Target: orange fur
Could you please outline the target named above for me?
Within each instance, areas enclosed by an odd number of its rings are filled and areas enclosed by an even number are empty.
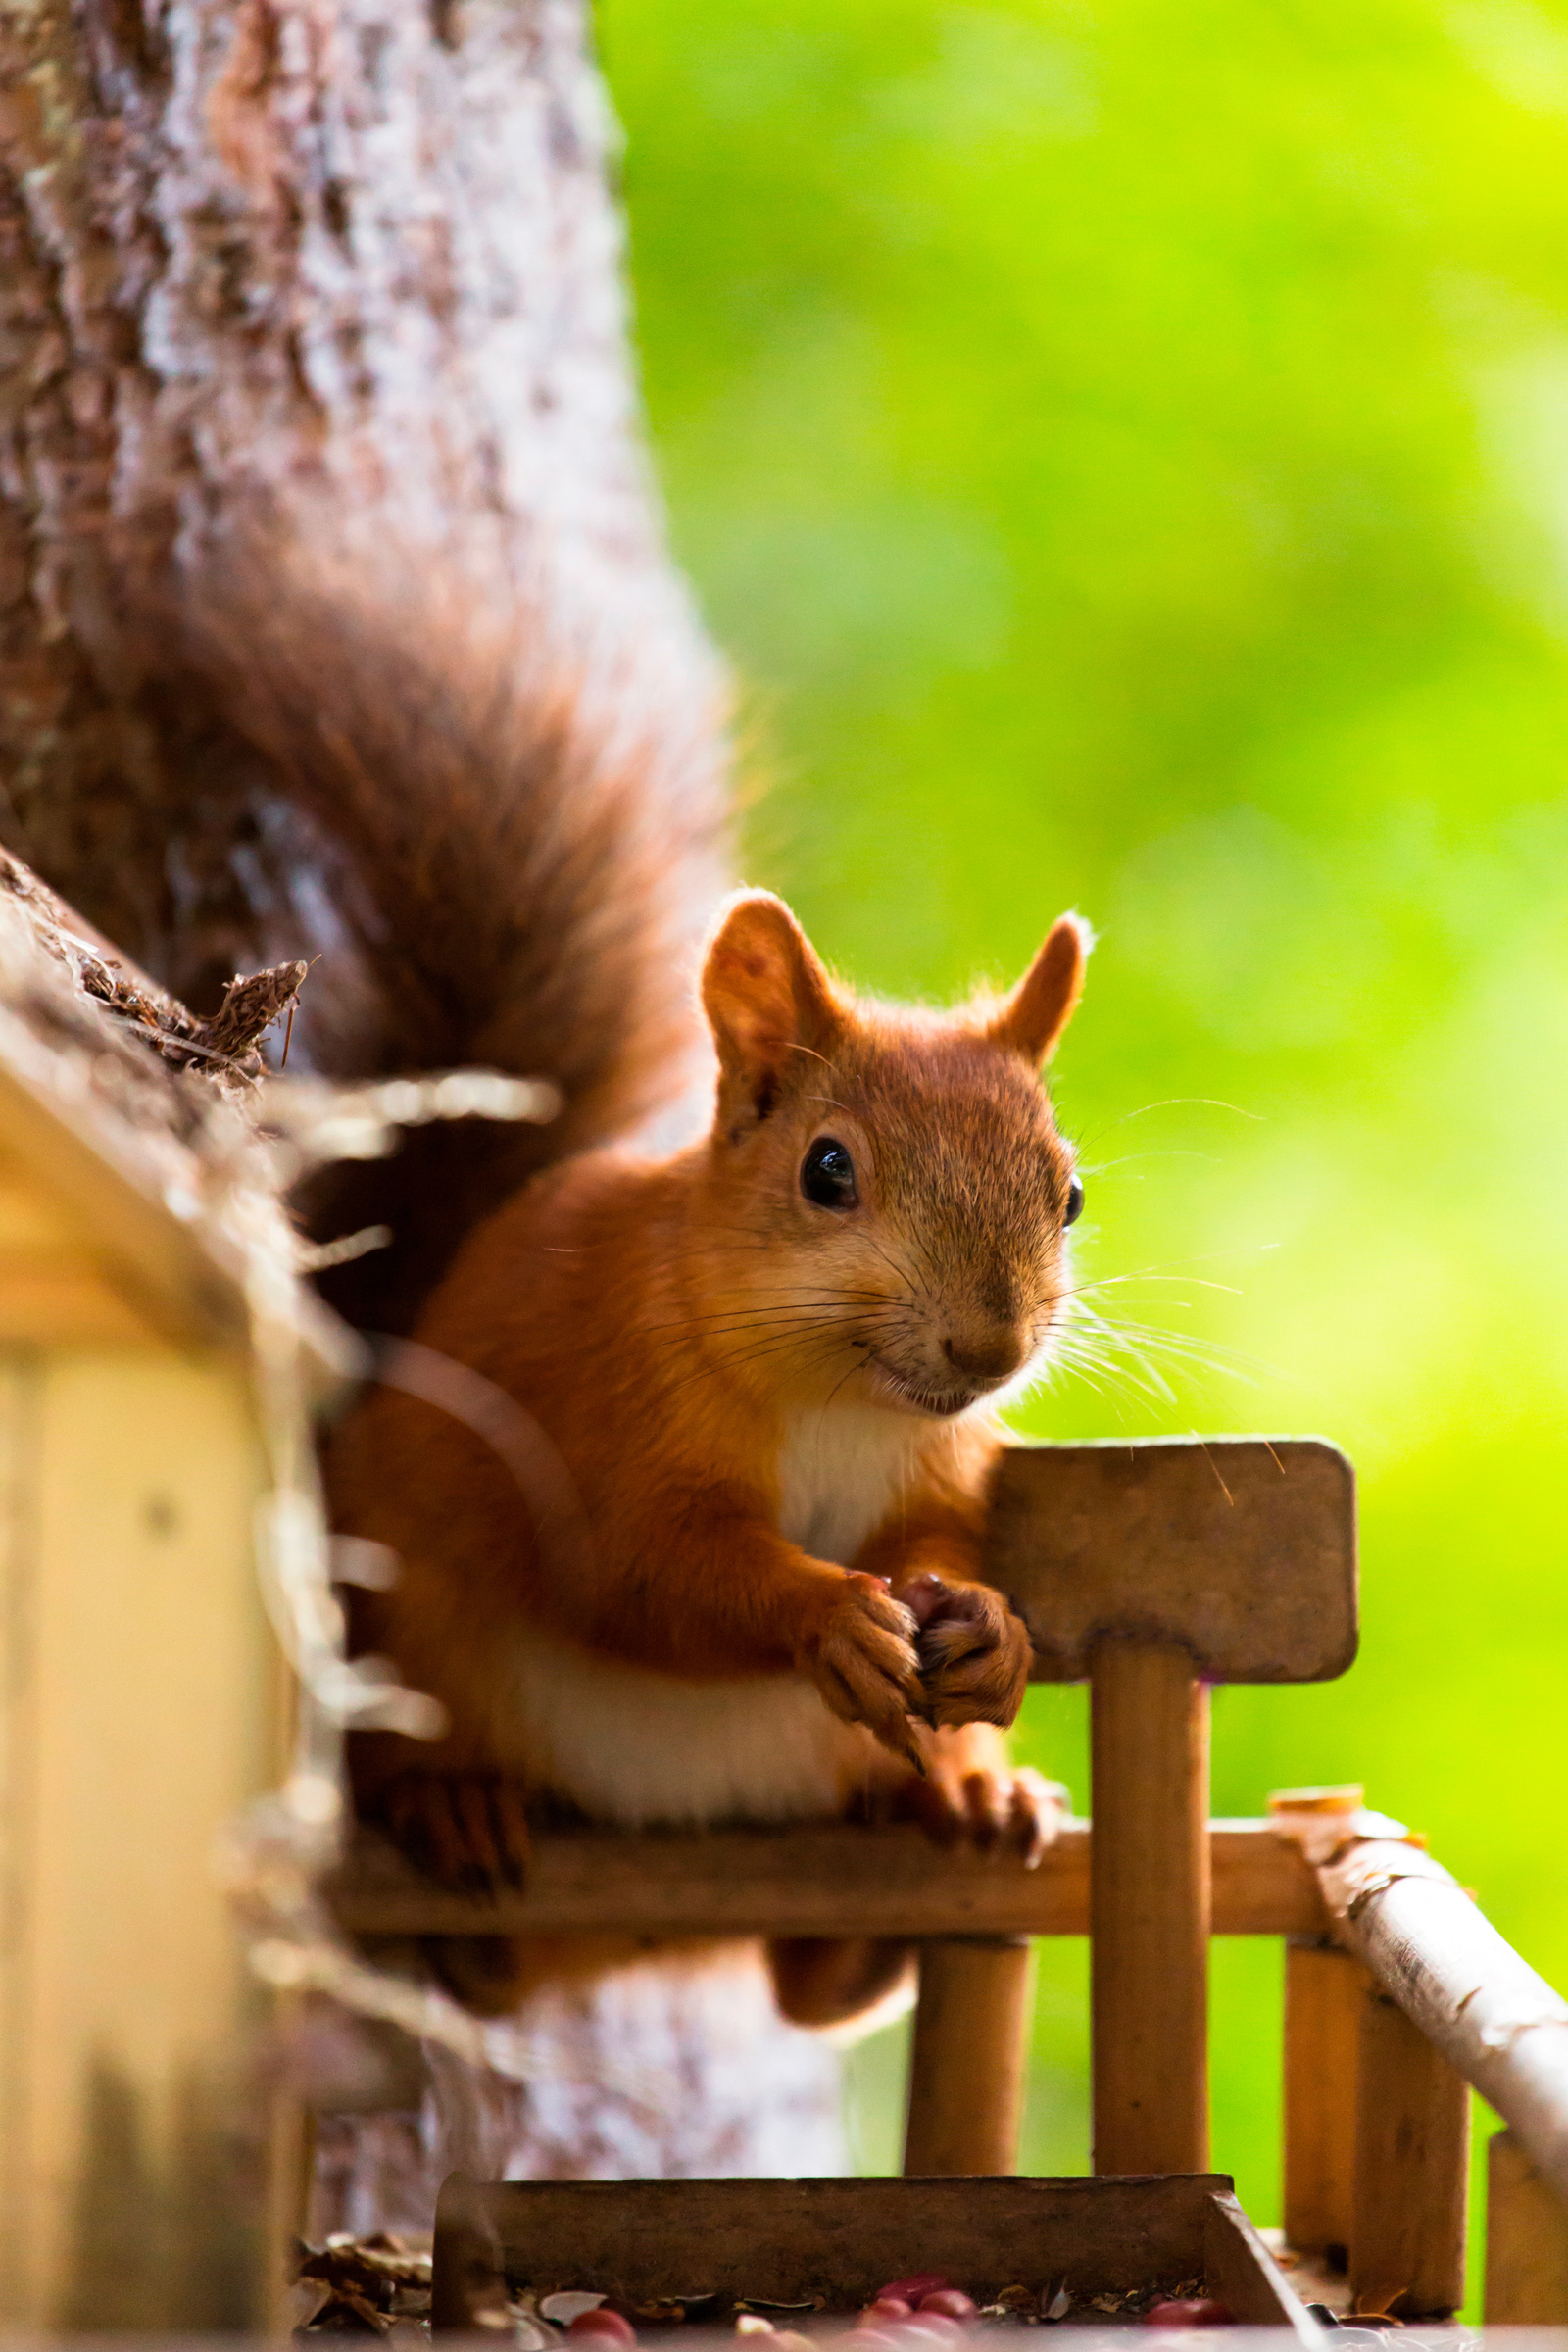
[[[983,1490],[997,1449],[993,1406],[1041,1358],[1062,1299],[1072,1165],[1037,1078],[1081,986],[1084,942],[1064,917],[1011,1000],[938,1015],[855,1001],[833,984],[781,903],[753,893],[734,901],[709,952],[703,988],[720,1064],[716,1123],[707,1140],[662,1161],[612,1150],[587,1153],[538,1177],[473,1231],[422,1313],[414,1354],[353,1411],[332,1442],[327,1471],[338,1526],[393,1546],[404,1565],[392,1591],[366,1599],[364,1637],[447,1707],[450,1731],[433,1751],[381,1736],[356,1743],[361,1803],[391,1818],[410,1769],[455,1788],[431,1859],[449,1875],[493,1875],[500,1838],[472,1787],[489,1779],[625,1822],[821,1813],[909,1800],[911,1776],[927,1775],[917,1807],[934,1832],[1039,1839],[1049,1805],[1006,1772],[998,1740],[1020,1704],[1030,1657],[1024,1627],[976,1576]],[[854,1194],[825,1204],[803,1191],[806,1155],[827,1138],[850,1154]],[[933,1575],[948,1593],[923,1633],[900,1595],[930,1601]],[[821,1978],[796,1954],[795,1979]]]

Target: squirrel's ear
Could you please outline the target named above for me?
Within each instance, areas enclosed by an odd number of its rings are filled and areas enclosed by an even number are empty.
[[[1057,919],[1030,967],[988,1025],[987,1036],[1000,1048],[1019,1054],[1035,1067],[1041,1067],[1050,1057],[1076,1005],[1083,987],[1088,956],[1094,944],[1093,932],[1080,916],[1068,913]]]
[[[747,892],[731,902],[708,950],[701,991],[719,1055],[723,1111],[728,1120],[744,1105],[761,1119],[771,1108],[787,1070],[801,1049],[819,1054],[829,1047],[840,1020],[840,1009],[824,967],[789,908],[770,893]]]

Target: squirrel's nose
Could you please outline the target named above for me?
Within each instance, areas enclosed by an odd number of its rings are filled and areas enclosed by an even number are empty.
[[[1017,1369],[1024,1359],[1025,1349],[1016,1329],[1009,1325],[999,1325],[965,1334],[958,1338],[949,1336],[943,1340],[943,1351],[949,1362],[964,1376],[978,1380],[995,1381],[1004,1379]]]

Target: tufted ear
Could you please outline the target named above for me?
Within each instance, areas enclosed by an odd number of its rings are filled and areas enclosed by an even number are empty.
[[[727,1124],[746,1111],[765,1119],[789,1071],[803,1051],[821,1055],[829,1052],[844,1016],[824,967],[789,908],[770,893],[747,892],[731,902],[708,950],[701,992],[719,1056],[721,1111]]]
[[[1037,1069],[1050,1058],[1075,1008],[1083,987],[1088,956],[1094,944],[1092,929],[1081,917],[1070,913],[1058,917],[1030,967],[988,1025],[987,1035],[997,1046],[1020,1054]]]

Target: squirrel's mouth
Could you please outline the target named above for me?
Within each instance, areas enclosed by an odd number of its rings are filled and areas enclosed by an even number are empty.
[[[990,1392],[986,1387],[968,1386],[958,1390],[931,1389],[898,1371],[881,1356],[872,1353],[868,1363],[880,1387],[903,1404],[934,1418],[954,1418],[983,1400]]]

